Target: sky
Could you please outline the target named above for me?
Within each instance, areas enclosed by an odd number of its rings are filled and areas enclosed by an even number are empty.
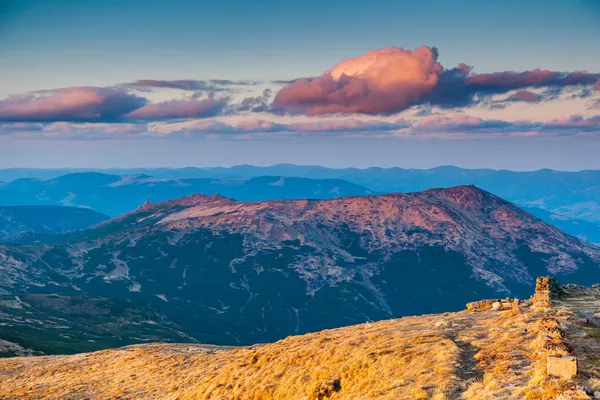
[[[600,8],[599,0],[536,1],[491,0],[321,1],[155,1],[127,0],[83,1],[0,0],[0,167],[144,167],[223,166],[243,164],[268,165],[285,162],[339,167],[398,166],[408,168],[427,168],[442,165],[520,170],[547,168],[565,170],[600,169]]]

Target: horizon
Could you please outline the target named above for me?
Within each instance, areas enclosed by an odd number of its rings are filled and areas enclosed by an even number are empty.
[[[38,170],[42,171],[46,170],[57,171],[63,170],[75,173],[110,171],[161,170],[174,170],[197,169],[201,170],[222,169],[230,169],[242,167],[267,168],[286,166],[305,167],[312,167],[336,170],[341,170],[354,169],[358,170],[379,169],[393,169],[421,171],[428,171],[449,168],[469,171],[520,172],[539,172],[546,171],[564,173],[572,173],[595,172],[600,171],[600,168],[596,169],[585,169],[565,170],[549,168],[527,169],[521,170],[517,169],[495,168],[467,168],[454,165],[439,165],[427,168],[414,168],[399,166],[380,166],[374,165],[366,167],[340,166],[342,167],[330,167],[323,165],[313,164],[279,163],[262,165],[252,164],[241,164],[206,166],[195,166],[191,165],[180,167],[158,166],[144,166],[122,167],[115,166],[111,167],[81,167],[73,166],[51,167],[22,167],[18,166],[5,168],[0,167],[0,171],[21,170]]]

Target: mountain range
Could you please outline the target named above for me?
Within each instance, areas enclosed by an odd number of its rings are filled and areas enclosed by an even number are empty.
[[[159,203],[146,203],[135,210],[85,230],[67,233],[37,245],[0,245],[0,291],[10,294],[52,294],[90,298],[119,298],[142,302],[165,314],[169,321],[199,342],[227,345],[272,341],[289,335],[393,317],[462,309],[466,302],[488,297],[528,296],[538,275],[551,273],[566,282],[588,284],[600,281],[600,248],[568,235],[497,196],[471,185],[412,193],[354,197],[325,200],[291,200],[240,202],[217,195],[194,195]]]
[[[22,178],[51,179],[73,172],[100,172],[117,176],[136,175],[148,175],[156,179],[179,178],[223,179],[238,178],[254,178],[263,176],[294,177],[317,179],[340,179],[361,186],[363,190],[373,193],[412,192],[425,190],[429,188],[473,184],[522,207],[533,210],[538,209],[550,213],[546,220],[589,242],[600,244],[600,171],[593,170],[569,172],[544,169],[536,171],[517,171],[482,169],[465,169],[449,166],[426,169],[381,168],[377,167],[363,169],[353,168],[333,168],[287,164],[281,164],[265,167],[244,165],[231,167],[199,168],[192,167],[175,169],[165,168],[142,168],[97,170],[89,169],[22,169],[17,168],[0,170],[0,180],[11,181]],[[262,200],[282,198],[331,198],[340,196],[312,196],[305,190],[301,196],[281,197],[246,198],[238,193],[226,192],[223,187],[213,192],[199,188],[196,192],[176,191],[169,197],[155,197],[150,200],[158,201],[199,192],[216,193],[241,200]],[[96,210],[114,216],[120,213],[103,209]],[[0,193],[0,204],[4,205],[20,203],[7,203]],[[344,195],[362,195],[348,189]],[[123,212],[130,210],[118,209]]]
[[[304,178],[265,176],[249,178],[157,178],[145,175],[121,176],[93,172],[69,174],[46,180],[31,178],[18,179],[0,186],[0,205],[59,205],[89,208],[111,216],[116,216],[135,209],[146,201],[158,202],[198,193],[211,194],[218,194],[244,201],[255,201],[277,199],[310,198],[324,199],[355,195],[366,195],[375,193],[367,188],[338,179],[325,179],[317,180]]]

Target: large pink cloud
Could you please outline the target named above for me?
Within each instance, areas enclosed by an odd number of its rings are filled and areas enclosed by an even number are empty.
[[[288,112],[315,115],[342,113],[391,114],[407,108],[417,103],[434,88],[443,72],[442,66],[437,62],[437,51],[433,48],[425,46],[411,51],[396,47],[369,52],[362,56],[341,62],[330,71],[317,78],[297,80],[279,91],[273,102],[273,107]]]
[[[216,116],[225,106],[228,100],[224,99],[210,98],[201,100],[174,100],[157,103],[150,103],[125,115],[123,117],[127,119],[150,120],[158,120],[184,118],[202,118]]]
[[[118,89],[90,87],[73,87],[48,91],[39,96],[28,95],[24,96],[11,96],[0,102],[0,121],[23,122],[85,121],[106,121],[115,120],[147,103],[146,99],[130,94]]]

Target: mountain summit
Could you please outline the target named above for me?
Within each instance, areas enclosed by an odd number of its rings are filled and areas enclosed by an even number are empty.
[[[600,280],[600,249],[564,233],[494,195],[473,186],[460,186],[446,189],[433,189],[416,193],[341,198],[330,200],[295,200],[240,202],[216,195],[195,195],[142,207],[87,230],[63,237],[54,245],[0,247],[3,289],[9,292],[37,292],[96,297],[124,297],[153,304],[198,341],[221,344],[253,343],[278,339],[287,335],[397,316],[461,309],[465,302],[484,297],[529,295],[536,275],[551,273],[566,282],[591,283]]]

